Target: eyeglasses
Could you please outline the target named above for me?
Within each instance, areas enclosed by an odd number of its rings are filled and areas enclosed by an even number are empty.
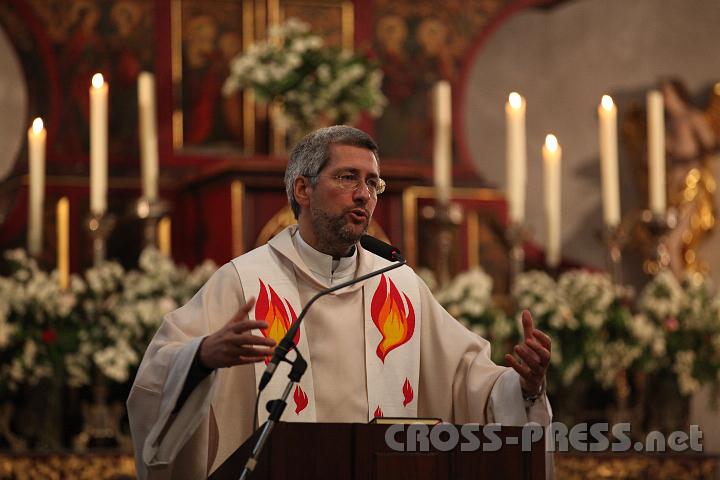
[[[308,176],[308,178],[323,177],[333,179],[340,188],[345,191],[354,191],[360,188],[362,181],[359,175],[355,174],[347,173],[346,174],[334,175],[316,175]],[[373,197],[383,193],[386,187],[386,182],[380,178],[376,177],[366,178],[365,182],[364,182],[369,192]]]

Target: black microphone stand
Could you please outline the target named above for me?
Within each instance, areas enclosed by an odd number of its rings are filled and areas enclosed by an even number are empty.
[[[283,357],[282,361],[285,361],[293,366],[288,376],[289,380],[282,394],[281,398],[270,401],[267,406],[269,412],[269,416],[257,441],[250,456],[247,461],[240,477],[240,480],[246,480],[253,472],[257,464],[260,455],[270,434],[274,427],[279,421],[287,405],[287,399],[294,384],[300,381],[307,368],[307,363],[301,355],[299,350],[293,345],[296,355],[295,361],[290,361]]]
[[[397,262],[378,270],[373,271],[354,279],[322,291],[313,296],[303,309],[297,319],[291,326],[276,349],[277,363],[284,361],[292,365],[291,373],[287,376],[290,380],[286,386],[281,398],[268,402],[268,407],[270,414],[256,443],[252,453],[248,459],[239,480],[246,480],[252,473],[257,464],[259,457],[272,430],[281,417],[287,404],[286,401],[294,383],[299,382],[307,367],[307,363],[301,355],[294,342],[295,335],[308,310],[316,300],[325,295],[407,264],[405,259],[399,253]],[[260,382],[258,396],[270,380],[276,368],[276,363],[271,370],[269,365]],[[287,360],[286,355],[291,349],[296,351],[296,357],[294,361]]]

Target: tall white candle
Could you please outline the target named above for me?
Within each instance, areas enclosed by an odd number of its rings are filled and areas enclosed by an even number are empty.
[[[45,176],[46,134],[42,119],[38,117],[34,119],[32,126],[28,131],[29,175],[29,198],[27,243],[29,255],[36,256],[42,252],[43,242],[43,223]]]
[[[506,158],[507,180],[507,196],[509,204],[509,215],[511,222],[520,223],[524,222],[525,210],[526,166],[526,143],[525,114],[526,109],[524,97],[515,92],[511,92],[505,105],[506,121]]]
[[[547,241],[546,244],[546,263],[549,267],[554,268],[558,266],[560,262],[561,252],[561,238],[560,234],[561,226],[561,148],[555,136],[553,135],[547,135],[545,143],[542,150],[544,162],[544,191],[546,230]]]
[[[647,93],[647,126],[648,148],[648,172],[649,206],[652,213],[658,215],[664,215],[666,211],[666,177],[665,154],[665,134],[663,98],[661,92],[654,90]]]
[[[60,288],[67,289],[69,285],[69,201],[67,197],[62,197],[57,203],[56,209],[57,247],[57,259],[58,279]]]
[[[432,92],[434,112],[434,153],[433,157],[434,179],[437,201],[441,204],[447,204],[449,200],[452,181],[451,111],[451,87],[448,81],[439,81],[434,87]]]
[[[601,167],[603,210],[604,225],[615,228],[620,222],[620,201],[618,167],[617,119],[617,109],[611,97],[604,95],[598,108]]]
[[[92,214],[101,215],[105,212],[107,207],[108,157],[108,86],[104,81],[102,74],[98,73],[92,77],[92,85],[90,89],[90,209]]]
[[[141,163],[142,196],[151,201],[157,199],[158,183],[158,149],[155,94],[155,84],[154,75],[148,72],[141,72],[138,78],[138,101],[139,123],[139,132]]]

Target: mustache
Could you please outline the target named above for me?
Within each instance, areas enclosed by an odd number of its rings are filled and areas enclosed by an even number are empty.
[[[349,207],[343,210],[343,216],[346,214],[358,209],[359,209],[363,210],[368,218],[369,220],[370,216],[370,212],[365,206],[361,205],[356,205],[352,207]]]

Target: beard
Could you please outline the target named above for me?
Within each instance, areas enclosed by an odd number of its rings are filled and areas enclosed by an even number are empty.
[[[362,228],[358,230],[350,224],[346,219],[346,215],[352,210],[360,207],[354,206],[345,210],[338,215],[332,215],[325,211],[312,205],[310,208],[312,226],[321,251],[329,252],[334,256],[341,256],[345,255],[350,247],[359,241],[360,237],[366,233],[368,229],[370,218],[369,212],[365,209],[367,216],[363,223],[359,224]]]

